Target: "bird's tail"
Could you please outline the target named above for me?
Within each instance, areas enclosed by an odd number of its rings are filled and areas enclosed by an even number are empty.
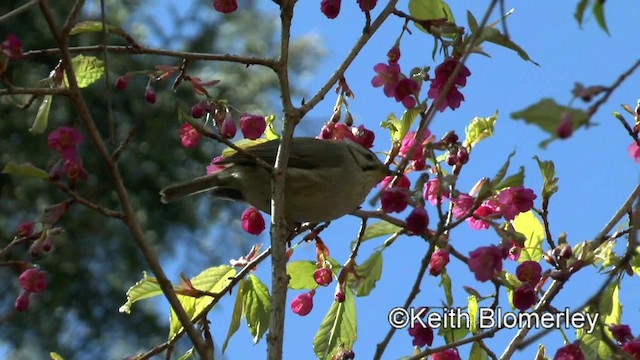
[[[168,186],[160,191],[161,202],[166,204],[180,199],[189,196],[201,193],[210,190],[219,185],[220,181],[217,174],[211,174],[193,179],[182,183]]]

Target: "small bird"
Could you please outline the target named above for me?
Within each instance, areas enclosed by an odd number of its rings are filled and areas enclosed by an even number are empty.
[[[350,140],[324,140],[307,137],[293,138],[285,179],[285,218],[288,222],[297,223],[309,222],[316,223],[333,220],[353,211],[364,201],[371,189],[387,175],[392,174],[373,152]],[[254,157],[237,152],[216,163],[225,167],[212,174],[200,177],[164,188],[160,193],[162,203],[168,203],[192,195],[208,191],[212,196],[233,201],[243,201],[270,215],[271,191],[271,174],[269,170],[257,163]],[[280,139],[265,142],[245,149],[246,151],[274,166]]]

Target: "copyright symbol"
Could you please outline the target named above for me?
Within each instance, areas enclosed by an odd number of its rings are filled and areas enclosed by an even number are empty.
[[[388,321],[391,326],[397,329],[403,328],[407,326],[409,322],[409,314],[407,310],[401,307],[398,307],[391,309],[388,315]]]

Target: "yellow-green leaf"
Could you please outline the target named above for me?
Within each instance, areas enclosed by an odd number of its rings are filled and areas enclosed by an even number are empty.
[[[475,342],[474,342],[470,351],[469,360],[484,360],[488,359],[488,355],[485,350],[481,347],[477,341]]]
[[[130,314],[131,306],[137,301],[157,296],[163,294],[157,281],[154,277],[149,277],[146,272],[143,272],[143,278],[135,284],[128,290],[126,294],[127,298],[127,302],[119,308],[119,312],[124,313]]]
[[[35,166],[30,163],[26,163],[18,164],[11,162],[7,163],[1,173],[23,176],[32,177],[48,180],[49,176],[47,172]]]
[[[477,328],[478,306],[478,302],[476,297],[472,295],[468,296],[468,313],[470,318],[471,326],[471,333],[475,334]]]
[[[410,0],[408,6],[410,14],[414,17],[421,20],[428,20],[445,19],[451,23],[455,23],[455,20],[451,10],[448,4],[441,0]],[[429,33],[424,27],[417,23],[414,25],[422,31]],[[454,34],[444,34],[450,36]]]
[[[481,141],[493,135],[496,122],[498,118],[498,110],[492,116],[481,118],[483,117],[474,117],[466,128],[465,131],[466,137],[463,145],[469,148],[472,148]]]
[[[528,260],[532,260],[538,262],[542,257],[543,253],[542,246],[542,242],[545,237],[545,231],[540,221],[533,212],[530,210],[526,212],[519,214],[512,222],[515,231],[525,236],[526,240],[520,256],[518,260],[521,263]]]
[[[179,358],[177,359],[180,360],[196,360],[197,358],[195,353],[194,352],[194,348],[192,347]]]
[[[253,342],[256,343],[260,340],[269,327],[271,308],[271,297],[268,288],[255,276],[252,274],[247,277],[242,288],[239,290],[243,292],[243,312],[250,332],[253,337]]]
[[[255,140],[245,139],[241,139],[233,144],[240,148],[244,149],[269,141],[268,139],[264,138],[260,138]],[[237,151],[231,148],[225,148],[222,152],[222,157],[227,157],[231,155]]]
[[[267,140],[271,140],[280,139],[280,134],[276,131],[274,122],[276,118],[274,114],[267,116],[265,119],[267,124],[267,128],[265,132],[265,137]]]
[[[50,352],[50,359],[53,360],[64,360],[64,358],[60,355],[55,352]]]
[[[638,246],[634,255],[631,262],[631,266],[636,275],[640,276],[640,246]]]
[[[363,263],[356,268],[356,272],[360,278],[356,282],[357,286],[354,289],[358,297],[368,296],[380,278],[382,272],[383,260],[381,251],[376,251]]]
[[[552,195],[558,191],[558,183],[559,179],[555,175],[555,166],[552,160],[546,161],[542,161],[536,156],[533,157],[537,162],[539,166],[543,179],[543,186],[542,193],[543,199],[549,199]]]
[[[93,56],[78,55],[71,60],[78,85],[78,87],[83,88],[87,87],[101,78],[104,73],[104,65],[103,61]],[[67,78],[65,74],[65,86],[69,86]]]
[[[222,353],[224,353],[228,345],[229,340],[235,333],[239,328],[241,319],[243,315],[243,295],[242,291],[236,291],[236,298],[231,320],[226,338],[223,344],[222,349]],[[241,289],[245,280],[240,280],[240,282],[237,286]]]
[[[441,279],[439,285],[439,286],[443,288],[445,294],[446,302],[447,306],[450,307],[453,305],[452,284],[451,278],[449,276],[446,271],[444,268],[440,275]]]
[[[45,95],[42,102],[39,107],[36,116],[32,125],[29,131],[33,134],[42,134],[46,130],[48,123],[48,119],[50,111],[52,101],[53,97],[52,95]]]
[[[345,289],[345,301],[341,303],[334,301],[322,322],[314,338],[313,345],[314,351],[318,359],[330,359],[336,350],[342,345],[346,348],[352,348],[357,338],[357,328],[355,302],[353,293],[347,286]]]
[[[314,289],[318,287],[318,285],[315,281],[313,277],[313,273],[317,270],[317,266],[315,262],[309,261],[292,261],[287,264],[287,274],[289,275],[290,279],[288,287],[295,290],[306,289]]]
[[[395,225],[383,220],[381,220],[366,226],[367,227],[360,242],[364,242],[368,240],[382,236],[387,235],[393,234],[401,230],[401,227]],[[355,244],[356,239],[352,243],[352,245]]]

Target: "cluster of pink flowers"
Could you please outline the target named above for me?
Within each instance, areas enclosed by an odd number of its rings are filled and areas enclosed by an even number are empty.
[[[316,137],[319,139],[330,140],[330,139],[339,140],[347,139],[357,143],[368,149],[373,147],[373,143],[375,139],[375,135],[373,131],[366,129],[363,124],[357,127],[331,121],[328,121],[323,127],[320,134]]]
[[[267,126],[265,116],[249,114],[244,113],[239,120],[240,129],[245,139],[255,140],[259,138],[264,134]],[[190,123],[184,123],[181,127],[179,131],[181,142],[184,147],[189,148],[197,146],[201,139],[201,135]],[[236,136],[237,129],[235,121],[229,112],[225,112],[225,114],[221,121],[215,121],[221,136],[227,139],[231,139]],[[194,118],[198,118],[203,117],[206,112],[212,113],[216,110],[205,101],[202,101],[192,107],[191,111]]]
[[[437,101],[438,98],[442,97],[437,105],[437,109],[442,112],[448,107],[454,110],[459,107],[464,98],[463,94],[458,90],[466,85],[466,78],[472,74],[464,64],[460,64],[461,68],[453,82],[448,93],[443,94],[444,88],[449,79],[453,75],[454,69],[461,63],[456,59],[452,58],[448,58],[435,68],[435,77],[431,82],[430,88],[428,92],[428,97]]]
[[[78,156],[78,146],[85,140],[79,131],[74,128],[62,126],[58,128],[50,133],[48,137],[48,145],[50,149],[59,153],[62,161],[57,162],[52,169],[50,173],[50,177],[55,180],[59,179],[64,172],[70,180],[73,187],[80,180],[87,180],[88,176],[86,171],[83,166],[82,160]]]
[[[30,294],[45,291],[47,287],[45,275],[45,272],[35,268],[31,268],[24,271],[19,277],[19,281],[20,285],[23,290],[21,294],[16,298],[15,305],[16,310],[20,311],[24,311],[28,309],[30,302]]]
[[[320,6],[321,11],[327,18],[332,19],[336,18],[339,14],[341,6],[341,0],[322,0]],[[373,10],[377,4],[377,0],[357,0],[358,5],[363,12],[367,12]]]
[[[384,94],[388,97],[394,97],[397,102],[401,102],[406,108],[411,108],[416,107],[418,95],[420,91],[420,85],[416,80],[406,77],[401,71],[398,61],[400,57],[400,51],[397,46],[388,51],[388,63],[380,63],[374,66],[374,71],[378,74],[370,81],[374,87],[383,87]]]

